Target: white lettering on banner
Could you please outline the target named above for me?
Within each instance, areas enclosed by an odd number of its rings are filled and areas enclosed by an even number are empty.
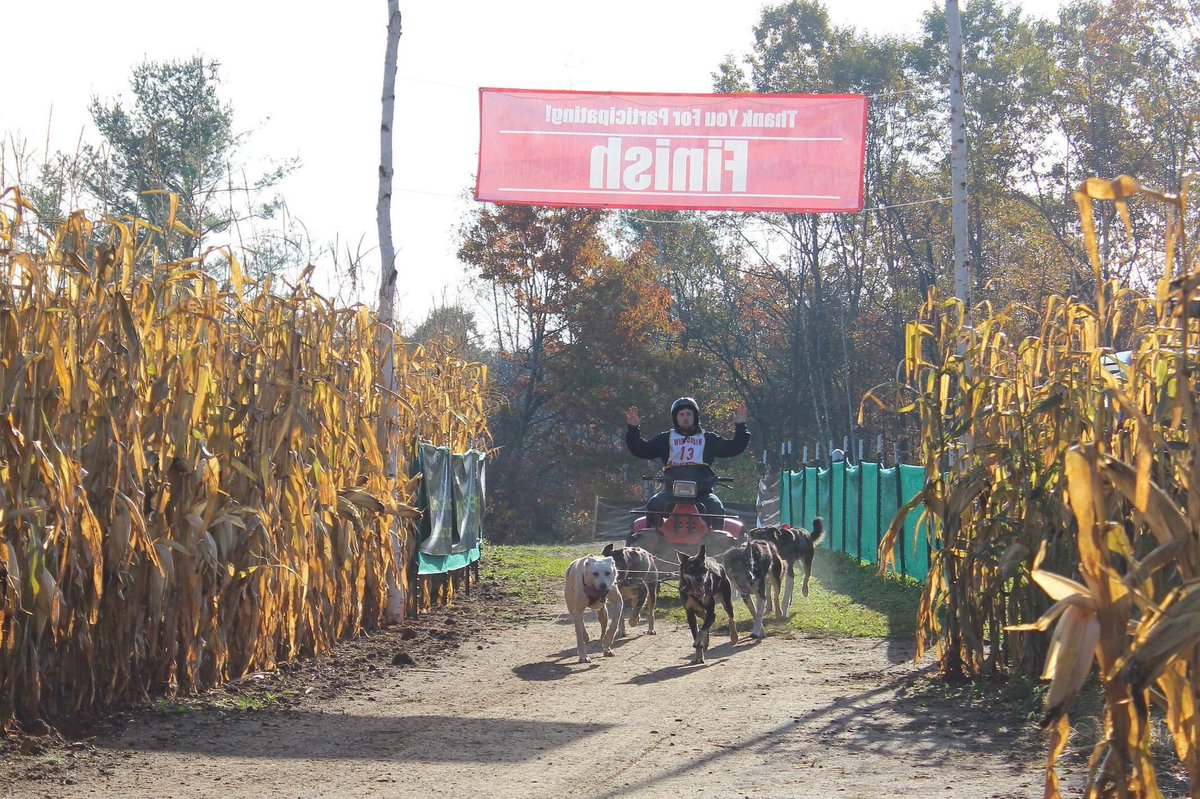
[[[797,114],[795,110],[773,112],[743,112],[743,127],[771,128],[794,127]]]
[[[723,127],[736,126],[739,112],[735,110],[728,111],[712,112],[705,112],[704,117],[704,124],[709,127]]]
[[[670,437],[670,451],[667,466],[699,465],[703,464],[704,434],[685,436],[671,430]]]
[[[707,149],[692,147],[671,147],[671,138],[657,138],[653,149],[642,146],[625,147],[622,137],[608,137],[607,144],[593,147],[590,158],[589,189],[628,189],[639,191],[651,188],[655,191],[721,192],[725,174],[730,174],[731,191],[746,192],[748,140],[709,139]]]
[[[716,111],[702,111],[698,108],[685,109],[657,108],[647,108],[634,106],[598,108],[579,106],[564,107],[546,103],[544,114],[545,121],[553,125],[588,125],[607,127],[614,125],[654,127],[672,125],[683,127],[699,127],[702,123],[706,127],[735,127],[740,125],[745,128],[796,128],[798,110],[758,111],[731,109]]]
[[[545,104],[545,121],[554,125],[567,124],[588,124],[601,126],[620,125],[666,126],[671,118],[671,109],[665,108],[654,109],[631,107],[620,108],[614,107],[597,109],[580,106],[566,108]]]

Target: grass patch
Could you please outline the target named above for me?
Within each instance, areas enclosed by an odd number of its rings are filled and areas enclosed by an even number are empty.
[[[513,546],[486,544],[481,553],[480,568],[481,579],[515,600],[529,604],[563,603],[563,583],[567,568],[573,560],[593,551],[598,554],[604,545],[583,544],[579,545],[525,545]]]
[[[879,577],[872,566],[860,564],[852,558],[841,553],[820,550],[815,557],[809,597],[801,596],[802,573],[799,565],[788,616],[779,620],[768,610],[764,620],[768,635],[840,636],[910,639],[914,636],[915,622],[922,586],[911,578]],[[659,614],[686,624],[686,614],[680,601],[675,580],[664,582],[660,589],[658,602]],[[749,634],[752,617],[742,600],[735,597],[734,611],[739,630]],[[724,628],[724,611],[718,608],[715,628]]]
[[[793,597],[793,609],[800,598],[802,605],[811,606],[808,620],[802,627],[809,632],[826,634],[913,639],[923,584],[913,579],[892,575],[881,577],[876,573],[875,566],[862,564],[850,556],[827,550],[819,550],[814,559],[813,575],[809,598]]]
[[[922,585],[911,578],[877,576],[873,566],[863,565],[844,554],[821,549],[815,557],[809,597],[801,597],[798,573],[789,614],[785,619],[776,619],[768,612],[766,623],[769,634],[797,634],[835,637],[844,636],[910,639],[914,636],[915,623]],[[588,553],[599,553],[604,542],[586,544],[560,545],[485,546],[480,565],[481,579],[519,603],[562,605],[563,576],[572,560]],[[665,578],[658,599],[658,616],[686,624],[686,617],[678,595],[675,576]],[[735,602],[735,618],[740,630],[749,631],[751,616],[739,598]],[[724,627],[723,611],[718,610],[716,627]]]
[[[232,698],[232,705],[234,709],[244,712],[253,712],[279,706],[284,700],[284,695],[271,692],[266,692],[259,695],[240,696]],[[285,692],[293,695],[297,692]]]

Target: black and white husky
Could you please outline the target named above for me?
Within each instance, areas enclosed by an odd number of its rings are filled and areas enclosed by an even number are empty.
[[[782,612],[785,616],[789,609],[794,583],[794,566],[799,561],[805,570],[802,585],[802,595],[807,597],[809,592],[808,586],[815,549],[825,535],[823,518],[817,517],[813,520],[812,531],[787,526],[754,528],[747,533],[750,538],[772,542],[787,565],[786,581],[783,590]]]
[[[783,616],[780,604],[780,593],[784,561],[773,543],[762,540],[745,540],[740,544],[730,549],[721,558],[731,584],[742,597],[753,618],[751,638],[760,639],[765,637],[763,619],[768,603],[778,618]]]

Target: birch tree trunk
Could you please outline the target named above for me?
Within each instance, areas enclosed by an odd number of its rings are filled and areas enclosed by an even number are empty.
[[[393,169],[392,134],[395,102],[395,86],[398,46],[401,33],[401,17],[398,6],[399,0],[387,0],[389,18],[383,80],[380,144],[381,155],[377,204],[377,222],[381,268],[378,310],[380,324],[381,382],[383,392],[381,420],[378,435],[389,478],[396,477],[398,454],[388,444],[390,430],[395,421],[398,409],[393,395],[396,390],[394,372],[394,325],[397,273],[391,223],[391,208]]]
[[[391,208],[393,169],[392,137],[394,116],[398,45],[401,34],[401,17],[398,0],[387,0],[388,20],[382,95],[382,118],[380,132],[380,148],[379,187],[377,203],[377,221],[381,269],[378,311],[380,324],[381,384],[381,415],[377,433],[387,477],[393,481],[397,478],[399,454],[389,441],[398,415],[394,369],[394,326],[397,273],[391,223]],[[403,577],[408,564],[399,534],[400,516],[395,516],[391,532],[392,542],[398,572],[389,579],[386,617],[391,621],[403,621],[406,602]]]

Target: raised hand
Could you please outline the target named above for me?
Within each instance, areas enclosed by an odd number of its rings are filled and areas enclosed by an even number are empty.
[[[632,406],[626,410],[626,421],[628,425],[635,426],[640,426],[640,418],[637,410],[635,406]]]
[[[744,424],[747,420],[747,409],[744,403],[739,405],[735,411],[734,418],[735,424]]]

